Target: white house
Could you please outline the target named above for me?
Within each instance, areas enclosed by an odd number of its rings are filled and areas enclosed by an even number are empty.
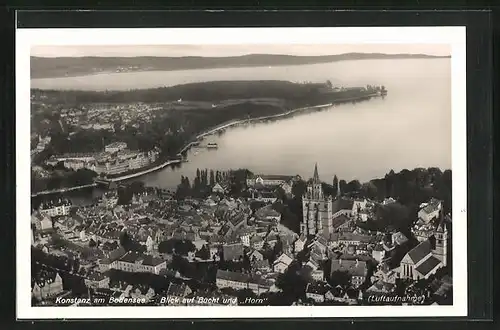
[[[152,252],[154,249],[155,244],[153,238],[152,240],[151,236],[148,236],[146,242],[147,251],[150,252]]]
[[[296,253],[300,252],[304,249],[306,241],[307,241],[307,237],[303,234],[301,234],[301,235],[294,243],[294,252]]]
[[[68,200],[63,200],[59,199],[61,200],[44,203],[42,203],[39,207],[39,212],[49,217],[64,216],[65,216],[69,215],[71,208],[71,202]]]
[[[420,210],[418,214],[419,219],[421,219],[426,223],[427,223],[434,219],[438,217],[440,212],[442,208],[442,204],[440,200],[434,199],[430,199],[432,200],[428,203],[423,203]]]
[[[213,186],[212,191],[214,193],[218,193],[222,194],[226,192],[224,188],[218,183],[217,183]]]
[[[259,277],[237,272],[227,271],[222,270],[218,269],[216,277],[216,284],[219,289],[228,287],[232,288],[236,290],[247,289],[254,291],[254,293],[259,294],[269,291],[272,285],[270,281],[263,279]]]
[[[381,244],[377,244],[373,250],[372,251],[372,257],[380,263],[385,257],[385,250]]]
[[[84,280],[84,282],[87,287],[96,288],[109,288],[109,286],[110,278],[102,273],[100,272],[92,272],[91,274],[87,275],[87,276]]]
[[[317,303],[321,303],[325,301],[325,295],[328,291],[326,287],[322,285],[315,283],[308,283],[308,284],[306,288],[306,298],[314,300]]]
[[[110,264],[110,268],[124,271],[129,272],[149,272],[155,274],[159,274],[161,270],[166,268],[166,260],[154,257],[150,255],[146,255],[135,252],[128,252],[119,259],[114,261]]]
[[[50,297],[54,297],[63,292],[63,284],[62,279],[58,273],[53,273],[44,278],[38,280],[33,284],[32,289],[32,294],[37,300],[41,300]]]
[[[283,252],[273,263],[273,269],[275,272],[284,273],[288,268],[293,261],[293,258],[284,253]]]
[[[105,152],[114,153],[123,150],[127,148],[127,144],[124,142],[115,142],[105,146]]]

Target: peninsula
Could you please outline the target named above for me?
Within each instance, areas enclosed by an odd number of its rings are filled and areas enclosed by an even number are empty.
[[[59,57],[55,58],[31,57],[31,79],[90,75],[92,74],[149,71],[166,71],[183,70],[227,68],[271,66],[280,66],[314,64],[353,60],[408,59],[420,59],[447,58],[451,56],[437,56],[422,54],[394,54],[372,53],[347,53],[334,55],[312,56],[279,55],[267,54],[252,54],[240,56],[224,57],[200,57],[196,56],[176,57]]]
[[[32,160],[34,164],[48,169],[49,173],[39,170],[39,175],[33,174],[33,192],[53,191],[78,186],[84,187],[92,183],[96,176],[111,181],[119,181],[139,176],[182,162],[186,151],[206,136],[222,131],[228,127],[266,120],[274,120],[306,111],[317,111],[337,103],[361,101],[388,94],[384,86],[345,87],[332,85],[330,81],[323,83],[294,83],[286,81],[215,81],[144,90],[96,92],[82,91],[63,91],[31,90]],[[62,174],[53,182],[51,172]],[[71,171],[64,175],[64,169]]]

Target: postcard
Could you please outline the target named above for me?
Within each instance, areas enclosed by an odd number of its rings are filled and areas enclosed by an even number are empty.
[[[17,311],[19,319],[128,318],[286,318],[466,316],[467,312],[467,279],[465,27],[354,27],[344,28],[61,29],[18,29],[16,33],[17,263]]]

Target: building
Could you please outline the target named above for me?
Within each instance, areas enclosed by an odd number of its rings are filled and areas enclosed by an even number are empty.
[[[244,256],[244,246],[243,244],[238,242],[239,243],[225,244],[223,246],[223,258],[228,261],[231,260],[238,260]]]
[[[47,230],[53,228],[52,220],[44,213],[38,212],[36,212],[32,214],[31,219],[31,223],[35,228],[38,232]]]
[[[273,283],[258,276],[254,276],[247,274],[237,272],[227,271],[222,270],[218,269],[216,277],[216,284],[219,289],[228,287],[232,288],[236,290],[247,289],[253,290],[256,295],[269,291]]]
[[[246,182],[248,187],[253,187],[259,185],[267,187],[271,187],[280,186],[286,183],[292,186],[294,182],[298,181],[301,179],[299,175],[292,176],[280,175],[265,175],[259,174],[261,175],[254,175],[247,178]]]
[[[248,253],[248,257],[250,261],[260,261],[264,260],[264,257],[262,253],[257,250],[252,250]]]
[[[185,305],[184,299],[190,294],[192,293],[192,290],[184,283],[180,284],[176,284],[171,282],[169,285],[168,289],[166,294],[168,303],[170,305]]]
[[[112,209],[116,207],[118,203],[118,193],[115,191],[109,191],[105,193],[102,195],[100,203],[103,207],[110,209]]]
[[[429,203],[425,203],[421,205],[421,209],[418,213],[418,218],[423,220],[425,223],[429,223],[431,220],[436,219],[439,215],[442,208],[442,204],[439,200],[432,198]]]
[[[308,283],[306,289],[306,298],[311,299],[315,302],[318,303],[323,303],[325,300],[325,295],[328,291],[328,289],[326,286],[319,283]]]
[[[336,239],[336,240],[339,245],[341,244],[345,246],[347,246],[352,245],[357,246],[361,244],[366,244],[370,243],[373,239],[373,237],[369,235],[358,234],[354,233],[347,232],[343,233],[340,233],[337,237],[337,235],[332,236],[337,238]]]
[[[273,263],[273,271],[280,273],[284,273],[288,268],[293,261],[293,258],[284,253],[283,252]]]
[[[49,160],[57,163],[63,161],[61,162],[70,161],[77,161],[85,163],[86,162],[94,162],[96,159],[96,153],[69,153],[57,156],[52,156]]]
[[[63,292],[63,284],[62,279],[58,273],[52,273],[48,274],[45,274],[37,280],[33,281],[32,286],[32,294],[37,300],[41,300],[52,297],[56,296]]]
[[[114,153],[119,152],[117,151],[123,150],[127,148],[127,144],[124,142],[115,142],[105,146],[105,152]]]
[[[353,202],[351,214],[354,216],[356,216],[358,215],[367,208],[368,203],[369,202],[365,199],[361,200],[354,200]]]
[[[155,274],[159,274],[161,270],[166,268],[166,260],[165,260],[148,255],[141,254],[136,252],[128,252],[117,260],[112,262],[109,267],[113,269],[116,269],[128,272],[147,272]]]
[[[331,271],[330,275],[338,271],[342,272],[344,271],[348,273],[351,277],[351,282],[354,288],[357,288],[365,282],[368,272],[367,265],[365,261],[353,260],[334,259],[331,263]]]
[[[302,197],[303,213],[302,223],[300,225],[300,232],[306,235],[328,234],[333,232],[333,225],[332,221],[333,217],[333,201],[331,196],[325,196],[323,192],[322,185],[318,174],[317,163],[314,169],[314,173],[312,181],[308,184],[306,192]]]
[[[385,250],[381,244],[377,244],[373,250],[372,251],[372,256],[376,261],[380,263],[385,257],[386,250],[385,252]]]
[[[430,278],[429,277],[439,269],[447,266],[447,251],[448,231],[445,224],[440,224],[437,229],[433,237],[427,240],[422,242],[408,252],[401,261],[400,268],[400,278],[417,280]]]
[[[296,253],[300,252],[304,249],[307,239],[306,234],[304,233],[302,233],[299,237],[294,243],[294,252]]]
[[[268,205],[258,209],[255,213],[255,217],[258,219],[263,220],[270,221],[276,224],[280,222],[281,218],[281,214],[272,208],[272,205]]]
[[[58,199],[60,200],[54,201],[50,201],[45,203],[41,203],[39,207],[39,212],[49,217],[64,216],[70,215],[69,214],[71,209],[72,203],[68,200]]]
[[[88,275],[87,276],[84,280],[85,285],[90,288],[109,288],[109,286],[110,278],[104,274],[100,272],[93,272]]]
[[[354,206],[354,201],[349,199],[339,198],[337,198],[333,203],[332,207],[333,209],[333,216],[331,217],[336,218],[342,216],[342,215],[348,217],[349,219],[352,215],[353,210]]]
[[[370,295],[386,295],[392,293],[395,289],[395,284],[385,282],[381,280],[380,280],[376,282],[366,290],[366,293]]]
[[[313,280],[318,281],[323,281],[325,279],[324,272],[323,270],[318,268],[319,269],[312,269],[311,272],[311,276]]]
[[[218,183],[217,183],[213,186],[212,191],[214,193],[224,194],[226,192],[224,188]]]

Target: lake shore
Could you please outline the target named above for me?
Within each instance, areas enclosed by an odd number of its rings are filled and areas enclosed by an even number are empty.
[[[199,144],[200,140],[207,136],[214,134],[222,130],[244,124],[255,123],[276,119],[282,119],[294,115],[311,111],[320,110],[340,103],[360,101],[379,96],[377,93],[356,97],[338,99],[330,103],[293,109],[283,113],[240,120],[234,120],[220,125],[205,132],[199,134],[195,137],[195,141],[188,142],[179,152],[179,154],[184,154],[192,147]],[[167,160],[154,166],[135,173],[132,173],[117,177],[112,178],[96,179],[94,183],[86,185],[50,190],[42,191],[31,195],[31,197],[37,197],[43,195],[47,195],[72,191],[98,186],[97,180],[100,184],[109,183],[116,183],[132,179],[158,171],[170,165],[179,164],[188,160],[184,159]]]
[[[336,100],[335,102],[320,105],[298,108],[290,110],[284,113],[241,120],[236,120],[220,125],[205,132],[199,134],[195,137],[196,141],[192,141],[186,144],[179,152],[179,154],[183,154],[189,150],[193,146],[199,144],[200,139],[202,139],[206,136],[211,135],[225,129],[244,124],[261,122],[267,120],[285,118],[289,116],[303,112],[326,108],[338,103],[350,102],[368,99],[377,96],[375,92],[374,94],[366,95],[362,97],[355,97]],[[182,163],[185,160],[170,160],[151,168],[138,172],[114,178],[105,179],[110,182],[118,182],[142,176],[159,170],[169,165]]]

